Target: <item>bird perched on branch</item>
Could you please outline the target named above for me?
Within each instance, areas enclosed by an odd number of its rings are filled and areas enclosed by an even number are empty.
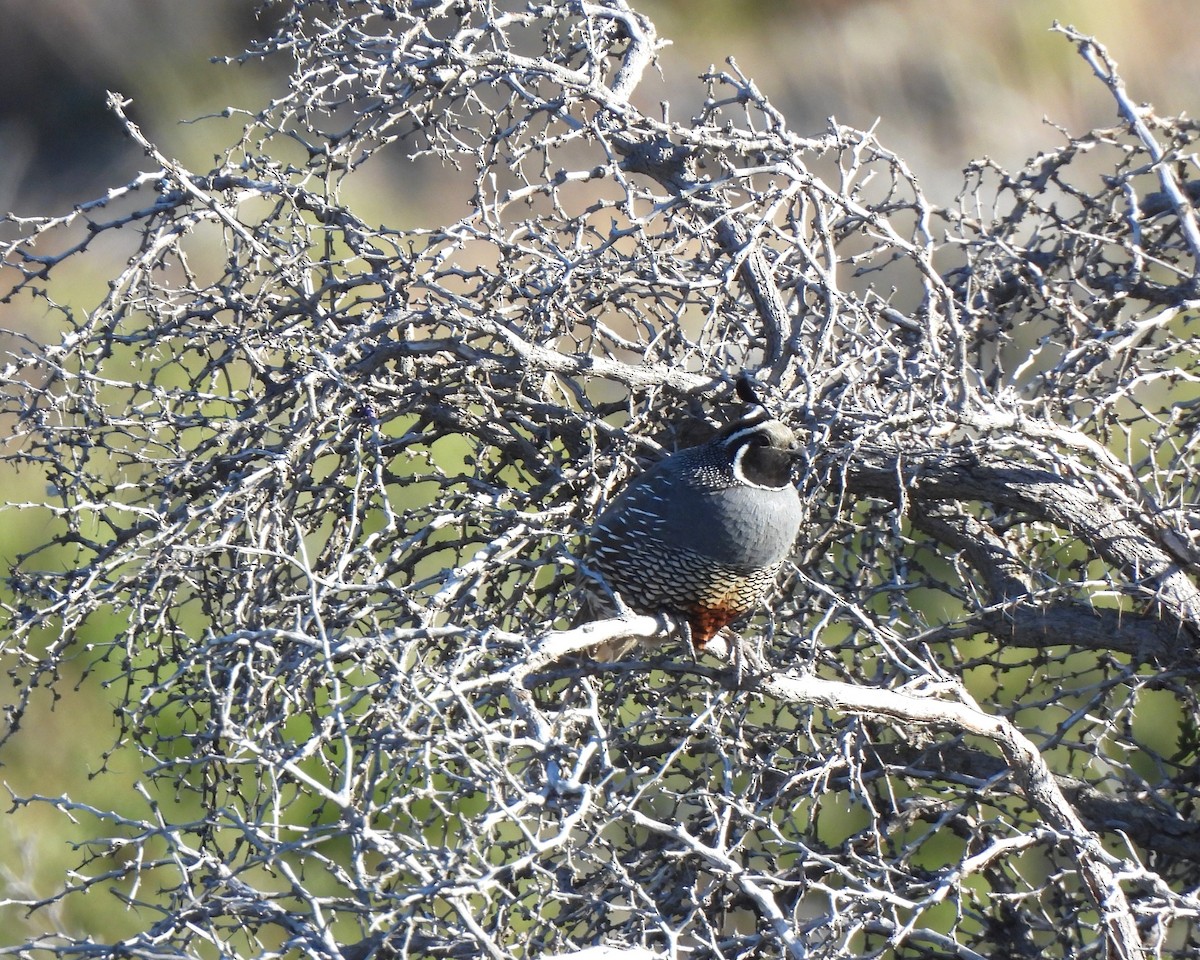
[[[625,606],[637,613],[672,616],[688,630],[694,646],[700,650],[726,625],[753,610],[774,580],[778,568],[790,552],[802,520],[802,505],[791,475],[800,450],[794,432],[768,412],[745,377],[738,382],[738,395],[748,404],[745,413],[704,444],[679,451],[632,479],[597,519],[591,529],[586,554],[590,567]],[[613,614],[618,604],[593,592],[589,602],[594,615]]]

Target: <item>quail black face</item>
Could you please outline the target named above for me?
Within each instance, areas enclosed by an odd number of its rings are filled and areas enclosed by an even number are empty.
[[[730,457],[734,477],[740,482],[752,487],[762,487],[777,490],[790,485],[794,463],[799,453],[799,445],[793,432],[778,420],[768,419],[747,425],[743,420],[734,426],[738,428],[726,439],[724,447]]]

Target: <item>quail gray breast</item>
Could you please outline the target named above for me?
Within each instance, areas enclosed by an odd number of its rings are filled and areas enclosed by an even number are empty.
[[[706,443],[677,452],[631,480],[592,525],[587,550],[588,562],[629,608],[641,614],[671,614],[688,625],[693,643],[700,649],[728,623],[754,610],[793,546],[803,516],[799,494],[792,481],[792,468],[799,451],[796,437],[788,427],[758,406],[731,424]]]

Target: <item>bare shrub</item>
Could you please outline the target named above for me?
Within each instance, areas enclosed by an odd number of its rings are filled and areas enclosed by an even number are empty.
[[[151,160],[151,171],[62,217],[4,220],[8,296],[55,310],[66,331],[56,343],[14,342],[3,374],[8,463],[46,478],[45,525],[44,544],[12,567],[4,657],[16,687],[5,740],[16,737],[29,699],[74,662],[104,678],[116,700],[120,752],[142,765],[136,814],[91,809],[70,794],[17,798],[97,821],[77,872],[44,901],[10,890],[5,905],[56,908],[85,893],[137,904],[145,932],[108,946],[56,929],[15,949],[22,956],[530,957],[607,946],[606,956],[861,957],[1195,956],[1200,829],[1196,824],[1197,404],[1194,122],[1135,110],[1100,45],[1064,29],[1123,110],[1121,126],[1070,137],[1014,173],[979,162],[952,205],[935,205],[903,162],[870,133],[839,126],[801,136],[733,64],[711,74],[695,117],[644,114],[631,98],[661,48],[652,25],[620,0],[550,4],[293,2],[276,36],[246,57],[294,57],[290,92],[254,116],[211,172],[195,173],[168,158],[111,103]],[[807,523],[771,603],[715,656],[693,657],[678,640],[607,665],[585,656],[598,639],[663,633],[670,625],[634,616],[566,630],[579,608],[579,548],[590,519],[632,469],[728,417],[735,375],[745,367],[804,441]],[[391,155],[434,158],[463,177],[463,217],[405,227],[369,224],[341,196],[358,171]],[[125,238],[134,252],[90,308],[55,306],[55,278],[106,238]]]

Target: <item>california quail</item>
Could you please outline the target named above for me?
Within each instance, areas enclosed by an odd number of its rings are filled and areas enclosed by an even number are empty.
[[[753,610],[791,549],[801,523],[802,509],[798,491],[791,481],[792,466],[799,449],[794,433],[758,404],[708,442],[674,453],[628,483],[592,526],[587,551],[589,564],[630,609],[643,614],[670,614],[688,625],[695,647],[702,648],[724,625]]]

